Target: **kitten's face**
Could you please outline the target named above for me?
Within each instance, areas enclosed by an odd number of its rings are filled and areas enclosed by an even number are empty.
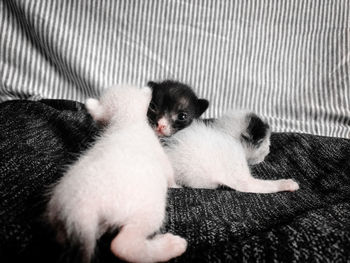
[[[198,118],[207,108],[209,104],[207,100],[203,99],[198,99],[197,97],[190,87],[181,83],[172,81],[165,81],[160,83],[150,82],[148,84],[152,89],[152,99],[147,114],[150,124],[159,137],[170,136],[176,132],[190,125],[194,118]]]

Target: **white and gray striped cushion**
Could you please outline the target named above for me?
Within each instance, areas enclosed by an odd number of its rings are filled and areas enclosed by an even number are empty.
[[[205,117],[216,117],[229,108],[246,108],[254,110],[268,120],[274,131],[295,131],[329,136],[350,137],[350,0],[296,0],[282,1],[243,0],[239,1],[225,0],[160,0],[156,1],[120,0],[89,1],[85,0],[1,0],[0,6],[0,101],[19,98],[58,98],[84,101],[87,96],[97,96],[103,88],[117,83],[126,82],[144,84],[147,80],[176,79],[191,85],[200,96],[209,99],[211,104]]]

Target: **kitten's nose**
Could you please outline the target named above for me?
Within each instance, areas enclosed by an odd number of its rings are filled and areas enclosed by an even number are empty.
[[[156,133],[157,131],[158,136],[169,136],[170,134],[170,130],[168,119],[167,121],[166,117],[161,117],[157,122]]]
[[[166,127],[166,125],[162,124],[158,124],[157,130],[158,132],[162,132]]]

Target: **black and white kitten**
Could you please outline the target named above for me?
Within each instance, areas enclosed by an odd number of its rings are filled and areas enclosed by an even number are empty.
[[[175,171],[175,180],[177,184],[195,188],[217,188],[220,184],[242,192],[269,193],[283,191],[296,191],[300,186],[294,181],[290,179],[270,180],[263,180],[255,178],[251,175],[248,163],[251,164],[261,162],[269,152],[270,139],[270,131],[267,124],[265,123],[255,114],[242,111],[238,112],[232,111],[224,115],[220,118],[208,124],[201,121],[195,121],[188,127],[180,131],[168,138],[165,147],[166,151]]]
[[[177,81],[167,80],[158,83],[151,81],[146,84],[152,88],[152,99],[147,114],[150,124],[159,137],[170,136],[180,130],[190,125],[194,119],[199,118],[209,106],[208,100],[204,99],[199,99],[191,88],[187,85]]]

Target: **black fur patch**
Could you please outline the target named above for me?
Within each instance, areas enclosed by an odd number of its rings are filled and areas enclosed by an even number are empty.
[[[263,121],[260,117],[253,113],[252,113],[247,116],[247,118],[249,122],[246,132],[243,133],[242,137],[246,140],[247,140],[254,145],[258,145],[262,139],[266,137],[268,132],[270,128],[268,124]]]

